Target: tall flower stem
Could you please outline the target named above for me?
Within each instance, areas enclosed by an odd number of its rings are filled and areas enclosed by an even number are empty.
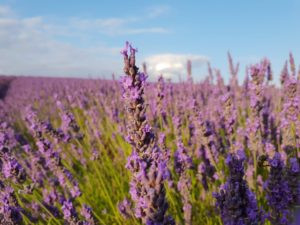
[[[151,225],[164,225],[175,224],[172,218],[165,215],[168,208],[168,204],[165,195],[164,181],[168,172],[166,163],[163,159],[163,155],[157,144],[157,139],[152,131],[150,126],[147,121],[145,116],[146,106],[144,102],[144,87],[146,79],[146,74],[138,72],[138,68],[135,64],[135,55],[136,51],[127,41],[125,49],[121,52],[124,57],[124,71],[126,75],[122,78],[123,90],[123,97],[126,103],[127,114],[128,118],[128,126],[127,124],[128,134],[127,141],[132,145],[132,153],[128,160],[126,167],[131,171],[130,191],[131,197],[134,203],[134,209],[135,217],[141,219],[144,224]],[[128,55],[128,50],[130,51],[130,55]]]

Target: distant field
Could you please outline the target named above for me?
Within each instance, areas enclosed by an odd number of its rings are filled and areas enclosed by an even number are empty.
[[[188,81],[177,83],[166,81],[161,76],[156,83],[147,83],[145,74],[138,72],[131,58],[134,51],[129,57],[124,51],[126,75],[119,80],[97,80],[64,78],[0,77],[0,224],[80,224],[84,225],[103,224],[145,224],[149,225],[168,224],[224,224],[228,225],[249,224],[291,224],[293,214],[300,201],[299,169],[300,137],[300,80],[293,66],[285,68],[281,75],[281,87],[271,85],[271,65],[266,59],[251,67],[242,84],[237,83],[238,68],[230,60],[231,76],[229,84],[225,84],[220,73],[209,68],[207,78],[200,83],[194,83],[189,75]]]

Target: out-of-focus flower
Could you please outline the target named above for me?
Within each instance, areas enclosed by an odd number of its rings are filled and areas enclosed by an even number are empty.
[[[264,222],[264,218],[262,210],[258,206],[255,195],[249,188],[246,181],[243,179],[244,175],[244,167],[245,155],[243,151],[238,151],[237,154],[229,154],[226,159],[226,163],[229,168],[230,173],[228,178],[226,182],[223,187],[218,193],[214,193],[214,197],[216,198],[216,205],[220,212],[223,224],[225,225],[246,224],[248,225],[253,224],[262,225]]]

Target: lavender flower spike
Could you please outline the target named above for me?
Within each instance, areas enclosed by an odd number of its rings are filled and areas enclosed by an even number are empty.
[[[128,158],[128,162],[126,166],[132,173],[130,184],[130,191],[131,197],[134,203],[134,212],[136,217],[141,219],[144,224],[151,225],[164,225],[175,224],[172,218],[165,215],[168,208],[168,204],[165,195],[164,182],[167,176],[168,170],[165,164],[163,155],[157,144],[157,140],[148,123],[145,114],[146,108],[144,102],[144,87],[146,79],[146,75],[139,72],[135,64],[135,54],[137,50],[135,49],[127,42],[124,50],[121,52],[124,57],[124,71],[126,75],[122,78],[123,90],[123,98],[125,99],[128,119],[128,136],[127,140],[132,146],[132,155]],[[127,54],[128,50],[130,51],[130,55]]]
[[[238,151],[237,155],[233,154],[229,154],[226,160],[226,164],[228,165],[230,173],[229,177],[227,181],[221,189],[219,193],[214,193],[214,197],[217,199],[216,206],[219,208],[222,220],[224,225],[260,225],[264,224],[264,220],[262,212],[258,207],[254,193],[248,187],[247,183],[244,179],[244,165],[245,157],[244,152]]]
[[[299,164],[295,158],[291,158],[288,167],[286,167],[280,153],[276,152],[273,157],[268,159],[270,170],[269,176],[267,180],[264,184],[264,188],[266,192],[266,196],[267,202],[270,208],[270,212],[269,219],[273,224],[278,225],[287,225],[291,223],[292,208],[298,203],[299,199]]]

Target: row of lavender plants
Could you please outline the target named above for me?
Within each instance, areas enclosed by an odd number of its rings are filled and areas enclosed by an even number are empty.
[[[0,79],[5,86],[5,91],[0,100],[0,224],[68,224],[72,225],[121,224],[171,225],[176,224],[223,224],[227,225],[298,224],[295,220],[300,199],[300,170],[299,166],[300,146],[300,76],[291,54],[280,75],[280,85],[274,85],[271,64],[267,59],[248,67],[243,84],[238,83],[239,66],[229,56],[230,82],[225,84],[220,71],[208,65],[208,76],[199,83],[194,83],[191,76],[191,61],[187,64],[187,82],[173,83],[160,76],[157,82],[147,83],[147,71],[140,72],[136,65],[136,49],[127,43],[122,53],[124,60],[124,75],[120,80],[102,80],[16,77]]]

